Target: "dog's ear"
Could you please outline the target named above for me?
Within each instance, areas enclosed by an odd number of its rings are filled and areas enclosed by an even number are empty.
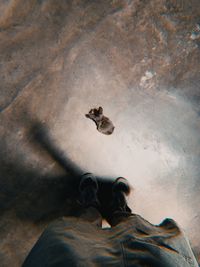
[[[103,108],[100,106],[98,110],[99,114],[103,114]]]

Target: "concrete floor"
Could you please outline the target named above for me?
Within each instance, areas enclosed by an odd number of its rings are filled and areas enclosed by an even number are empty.
[[[53,219],[69,213],[74,209],[73,202],[76,197],[79,174],[90,171],[98,176],[102,185],[101,191],[105,191],[111,180],[119,176],[125,176],[130,182],[134,190],[129,199],[129,203],[134,212],[138,213],[153,223],[159,223],[166,217],[172,217],[182,226],[189,238],[196,255],[200,259],[200,234],[199,230],[200,218],[200,134],[200,48],[200,4],[198,0],[169,1],[165,0],[137,1],[118,0],[114,1],[95,1],[73,0],[69,1],[37,0],[21,1],[11,0],[0,3],[0,49],[1,53],[0,130],[1,157],[0,174],[0,212],[1,216],[0,229],[0,258],[1,266],[20,266],[23,260],[47,223]],[[85,114],[92,108],[102,105],[104,112],[114,123],[116,131],[110,136],[103,135],[97,131],[94,123],[86,118]]]

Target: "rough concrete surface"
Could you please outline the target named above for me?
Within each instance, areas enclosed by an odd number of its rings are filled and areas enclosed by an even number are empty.
[[[166,217],[173,217],[185,231],[189,238],[196,256],[200,258],[200,130],[200,0],[104,0],[100,1],[78,0],[2,0],[0,4],[0,71],[1,75],[0,92],[0,151],[1,155],[0,174],[0,258],[1,266],[20,266],[29,251],[47,223],[60,216],[73,212],[79,175],[89,171],[103,178],[101,191],[107,192],[105,184],[120,175],[128,178],[134,190],[129,199],[129,203],[134,212],[138,213],[153,223],[158,223]],[[103,106],[105,113],[115,125],[115,132],[109,136],[103,135],[96,130],[92,121],[88,120],[85,115],[91,108]],[[104,203],[106,194],[100,199]]]

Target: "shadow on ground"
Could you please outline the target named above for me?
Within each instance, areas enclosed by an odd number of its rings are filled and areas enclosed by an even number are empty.
[[[1,200],[0,211],[3,216],[4,211],[14,210],[17,216],[21,220],[28,220],[36,223],[47,222],[65,215],[75,215],[78,208],[77,202],[78,194],[78,187],[81,175],[85,173],[73,162],[57,147],[56,147],[47,130],[43,124],[39,122],[34,122],[32,126],[29,134],[33,145],[39,146],[49,154],[65,171],[65,175],[57,176],[42,176],[38,177],[37,170],[35,172],[22,168],[18,165],[13,163],[4,162],[3,167],[4,179],[1,179]],[[108,177],[97,177],[99,185],[99,197],[102,207],[107,207],[106,203],[110,203],[111,187],[113,179]],[[106,208],[102,208],[103,215],[106,216],[107,212]]]

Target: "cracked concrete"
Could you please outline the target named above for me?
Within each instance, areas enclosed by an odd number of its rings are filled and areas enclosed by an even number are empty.
[[[1,216],[0,239],[0,256],[1,266],[20,266],[25,257],[47,223],[60,216],[73,212],[79,175],[86,171],[94,172],[99,178],[103,176],[102,188],[105,198],[100,200],[105,203],[108,197],[106,183],[118,176],[126,176],[135,190],[128,200],[132,209],[153,223],[158,223],[166,217],[172,217],[182,226],[189,238],[196,256],[200,259],[200,238],[199,233],[200,213],[199,180],[200,172],[199,155],[200,147],[200,105],[200,56],[198,30],[200,11],[200,4],[198,0],[186,1],[153,0],[149,1],[93,1],[73,0],[69,1],[35,0],[25,1],[11,0],[0,3],[0,66],[1,70],[0,113],[1,158],[0,173],[0,212]],[[91,121],[85,118],[85,113],[93,106],[103,106],[105,113],[114,123],[116,131],[110,136],[105,136],[97,131]]]

